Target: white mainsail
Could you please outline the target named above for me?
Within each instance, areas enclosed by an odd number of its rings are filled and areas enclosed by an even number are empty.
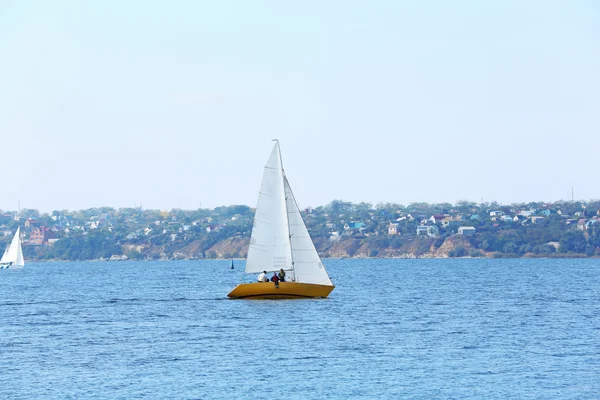
[[[246,266],[246,273],[259,273],[263,271],[277,271],[281,268],[291,272],[288,277],[298,282],[333,286],[307,230],[282,166],[279,144],[277,140],[265,168],[250,241]]]
[[[20,226],[16,232],[10,244],[6,250],[0,262],[2,264],[7,264],[11,263],[9,268],[19,268],[24,266],[24,260],[21,246],[20,235]]]
[[[283,173],[278,142],[273,149],[265,167],[249,245],[246,267],[246,273],[259,273],[263,271],[278,271],[282,268],[287,271],[292,270],[292,260],[283,183]]]

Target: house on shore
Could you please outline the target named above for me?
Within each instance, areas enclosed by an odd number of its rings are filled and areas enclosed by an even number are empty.
[[[419,225],[416,230],[417,236],[426,236],[434,238],[438,236],[439,236],[439,228],[435,225]]]
[[[461,234],[467,236],[474,236],[476,232],[476,228],[471,226],[462,226],[458,228],[458,234]]]

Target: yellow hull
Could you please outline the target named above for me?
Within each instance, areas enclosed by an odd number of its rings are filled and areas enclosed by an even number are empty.
[[[310,298],[326,298],[334,288],[333,286],[294,282],[280,282],[278,289],[273,282],[256,282],[254,283],[242,283],[235,287],[227,296],[231,298],[258,299],[287,299]]]

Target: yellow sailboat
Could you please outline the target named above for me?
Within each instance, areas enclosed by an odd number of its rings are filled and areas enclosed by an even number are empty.
[[[231,298],[261,299],[324,298],[328,296],[335,287],[331,281],[306,228],[283,168],[279,144],[276,139],[275,144],[265,167],[254,220],[245,270],[246,274],[258,274],[264,272],[276,272],[282,269],[286,272],[286,281],[277,283],[271,282],[240,283],[227,296]]]

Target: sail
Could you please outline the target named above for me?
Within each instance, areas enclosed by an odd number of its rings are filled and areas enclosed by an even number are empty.
[[[325,269],[304,223],[287,178],[284,177],[284,185],[287,207],[292,254],[295,278],[297,282],[327,285],[333,285]]]
[[[12,267],[24,266],[24,260],[22,252],[21,244],[20,239],[20,226],[16,232],[11,243],[5,252],[0,262],[3,263],[7,263],[12,262]]]
[[[283,172],[278,141],[276,142],[265,167],[251,235],[245,271],[247,273],[259,273],[263,271],[277,271],[282,268],[288,271],[292,269],[292,262],[283,179]]]

